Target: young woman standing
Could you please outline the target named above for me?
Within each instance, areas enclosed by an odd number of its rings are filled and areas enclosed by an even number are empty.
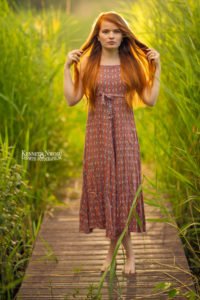
[[[85,94],[89,107],[86,129],[83,162],[83,175],[82,192],[79,215],[80,217],[79,232],[91,233],[94,228],[106,229],[106,235],[110,240],[109,251],[100,271],[104,271],[111,262],[117,241],[125,226],[135,194],[141,182],[141,165],[140,148],[135,123],[132,103],[135,101],[142,102],[150,106],[154,106],[158,97],[160,84],[159,79],[161,70],[159,53],[138,40],[129,27],[128,23],[116,12],[101,13],[94,23],[90,34],[87,40],[80,49],[69,52],[64,67],[64,95],[69,106],[73,106],[79,102]],[[124,269],[124,274],[135,274],[134,254],[132,249],[130,232],[146,232],[146,227],[142,188],[135,204],[135,212],[140,219],[141,225],[133,214],[122,243],[126,251],[126,261]],[[71,77],[70,68],[74,63],[74,83]]]

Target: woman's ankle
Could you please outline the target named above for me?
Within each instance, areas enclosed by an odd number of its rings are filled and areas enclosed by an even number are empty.
[[[129,259],[134,259],[134,253],[133,252],[131,253],[126,254],[126,258]]]

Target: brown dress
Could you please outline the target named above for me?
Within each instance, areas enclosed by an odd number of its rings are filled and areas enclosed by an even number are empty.
[[[125,100],[125,86],[122,82],[120,65],[100,65],[97,84],[97,92],[95,102],[95,112],[88,111],[83,159],[82,195],[81,196],[79,216],[79,232],[91,233],[94,228],[106,229],[106,236],[111,239],[115,238],[124,230],[126,223],[135,194],[141,182],[141,163],[140,148],[136,130],[133,110],[130,110]],[[146,232],[146,225],[143,198],[143,190],[141,190],[136,201],[135,211],[141,222],[141,228],[134,214],[132,215],[127,232]]]

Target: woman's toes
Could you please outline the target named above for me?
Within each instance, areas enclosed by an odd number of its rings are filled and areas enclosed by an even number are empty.
[[[128,259],[125,264],[124,271],[125,274],[135,274],[135,264],[134,259],[128,260],[130,259]]]
[[[105,261],[101,268],[101,271],[104,272],[106,268],[107,268],[110,263],[109,264],[106,260],[106,263]]]
[[[102,271],[100,272],[104,272],[105,270],[105,266],[102,266],[100,270]]]
[[[101,268],[102,269],[100,269],[103,273],[105,270],[110,264],[112,260],[112,259],[109,261],[104,262],[104,263]]]

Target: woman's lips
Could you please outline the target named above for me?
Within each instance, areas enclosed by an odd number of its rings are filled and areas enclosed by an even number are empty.
[[[111,41],[107,43],[111,44],[115,44],[115,42],[113,41]]]

